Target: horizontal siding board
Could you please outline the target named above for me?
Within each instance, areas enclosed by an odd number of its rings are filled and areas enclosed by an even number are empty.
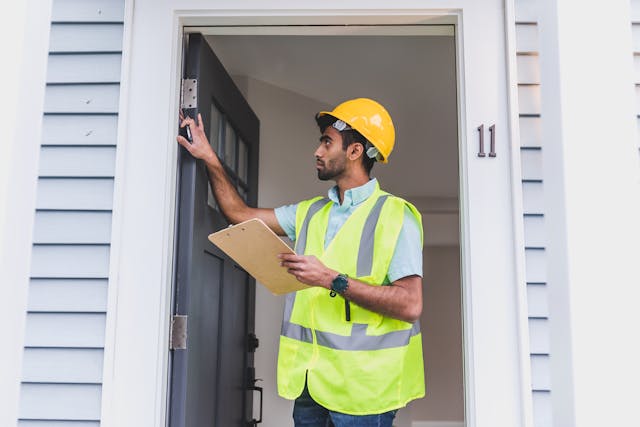
[[[520,142],[521,146],[526,147],[540,147],[542,139],[541,136],[541,117],[519,117],[520,137]]]
[[[51,179],[39,179],[37,192],[36,207],[39,209],[74,209],[97,210],[107,210],[112,209],[113,201],[113,179],[75,179],[53,178]]]
[[[76,211],[70,212],[40,211],[35,214],[34,233],[34,243],[96,243],[101,244],[110,242],[111,228],[111,212],[88,212]]]
[[[21,390],[19,415],[21,419],[37,419],[98,420],[100,416],[101,385],[71,384],[22,384]]]
[[[47,75],[47,83],[88,83],[117,82],[120,80],[121,58],[121,54],[84,54],[82,55],[71,54],[67,55],[50,55],[48,60]]]
[[[124,18],[124,0],[56,0],[53,2],[52,15],[52,22],[58,22],[121,22]]]
[[[544,213],[544,209],[543,186],[541,182],[522,182],[523,196],[524,214],[540,214]]]
[[[32,257],[31,276],[35,278],[103,278],[108,276],[109,264],[109,246],[48,245],[44,246],[34,246],[32,252]]]
[[[100,421],[64,421],[58,420],[54,421],[50,420],[19,420],[17,426],[20,427],[100,427]]]
[[[31,279],[29,287],[28,302],[28,311],[33,312],[41,311],[44,312],[106,312],[107,306],[107,288],[108,284],[106,279],[68,279]]]
[[[536,85],[528,86],[524,86],[520,85],[518,88],[518,94],[519,114],[540,114],[541,110],[541,106],[540,87]]]
[[[533,403],[534,427],[553,427],[552,412],[552,405],[551,394],[548,392],[533,391]]]
[[[546,239],[545,220],[543,216],[526,216],[524,219],[524,227],[525,247],[546,247]]]
[[[43,132],[42,145],[115,145],[117,140],[117,116],[91,116],[79,114],[79,115],[60,116],[54,115],[45,115],[43,119]]]
[[[105,314],[89,313],[28,313],[26,320],[25,347],[95,347],[100,348],[104,346],[105,324]]]
[[[636,84],[640,84],[640,55],[634,55],[634,81]]]
[[[521,55],[517,57],[517,65],[518,83],[523,84],[540,84],[540,74],[539,57],[531,55]]]
[[[102,379],[103,357],[103,349],[47,348],[28,348],[24,350],[22,381],[27,382],[64,383],[100,383]]]
[[[527,284],[527,291],[528,313],[528,317],[548,317],[549,315],[548,288],[546,284],[542,283],[543,284]]]
[[[525,260],[526,282],[547,283],[546,251],[537,249],[525,249]]]
[[[516,22],[536,22],[538,18],[537,7],[535,0],[515,0],[515,18]]]
[[[632,0],[630,1],[631,9],[631,18],[632,22],[640,22],[640,0]]]
[[[633,47],[633,51],[636,52],[640,52],[640,24],[634,23],[632,26]]]
[[[103,24],[99,23],[89,24],[82,23],[78,24],[57,24],[53,23],[51,27],[50,38],[50,46],[49,50],[51,53],[98,52],[120,52],[122,48],[123,24]]]
[[[109,176],[113,177],[115,172],[115,161],[116,151],[115,147],[42,147],[40,153],[39,176],[80,177],[100,177]]]
[[[45,100],[44,109],[45,113],[117,113],[118,109],[119,93],[119,84],[82,84],[80,85],[48,85],[45,90]]]
[[[535,390],[551,390],[550,356],[546,355],[531,355],[532,387]]]
[[[25,334],[25,344],[18,427],[99,427],[107,297],[115,156],[122,55],[124,0],[53,0],[45,96],[37,198]]]
[[[532,180],[543,180],[542,157],[542,150],[521,150],[521,170],[523,179]]]
[[[548,319],[531,318],[528,320],[530,335],[530,352],[534,354],[549,354],[550,349],[549,338],[549,323]]]
[[[537,25],[530,25],[516,24],[516,52],[538,52],[539,50],[538,29]]]

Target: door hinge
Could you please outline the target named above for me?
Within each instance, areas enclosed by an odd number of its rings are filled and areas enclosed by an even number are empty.
[[[256,333],[251,332],[248,336],[247,342],[248,346],[248,351],[253,353],[259,346],[259,340],[255,334]]]
[[[170,337],[170,343],[169,345],[171,350],[186,349],[187,333],[187,324],[188,316],[184,315],[173,315],[171,320]]]
[[[183,79],[182,84],[181,109],[193,109],[197,108],[197,93],[198,83],[197,79]]]

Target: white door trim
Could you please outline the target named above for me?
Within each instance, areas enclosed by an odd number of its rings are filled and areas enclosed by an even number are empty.
[[[202,10],[202,2],[194,0],[174,1],[163,7],[149,0],[137,0],[133,10],[133,2],[128,2],[125,23],[124,65],[123,70],[113,228],[102,404],[102,426],[164,426],[167,396],[168,324],[170,314],[175,206],[175,185],[177,148],[174,139],[177,129],[175,114],[178,108],[181,67],[182,30],[184,26],[224,25],[285,25],[291,21],[299,24],[324,22],[333,24],[352,23],[375,24],[458,23],[457,51],[461,185],[462,218],[469,218],[469,203],[467,165],[473,160],[468,158],[464,58],[462,20],[466,6],[459,0],[450,2],[461,7],[452,10],[432,9],[312,10],[284,9]],[[519,372],[491,370],[496,366],[486,366],[475,357],[479,348],[488,353],[486,342],[474,341],[474,334],[481,325],[474,323],[474,307],[471,295],[471,266],[469,258],[469,223],[463,219],[461,236],[463,292],[466,418],[468,426],[477,426],[478,397],[487,390],[487,377],[498,372],[515,388],[501,394],[509,397],[503,405],[512,405],[513,419],[500,425],[512,427],[515,417],[519,425],[529,425],[526,416],[531,397],[523,372],[528,372],[528,353],[522,345],[527,335],[523,334],[522,289],[512,304],[517,305],[516,310],[504,308],[506,318],[517,324],[519,347],[506,356]],[[501,261],[514,262],[518,267],[513,281],[519,288],[523,281],[523,261],[520,257],[521,231],[516,226],[515,259]],[[149,37],[168,48],[166,52],[150,52]],[[519,182],[514,176],[511,183],[513,203],[518,200]],[[484,335],[497,332],[499,336],[514,336],[510,324],[500,331],[485,331]],[[509,147],[512,165],[519,165],[519,154]],[[483,391],[479,389],[478,375],[482,372]],[[482,410],[485,415],[494,412],[485,406]],[[514,208],[513,219],[517,223],[518,209]],[[514,124],[512,107],[509,121]]]
[[[1,90],[11,86],[12,90],[3,91],[3,105],[0,109],[3,138],[0,148],[0,209],[0,269],[2,273],[0,280],[3,296],[0,300],[0,324],[5,325],[3,344],[4,350],[0,367],[0,425],[16,425],[19,414],[19,405],[30,272],[38,177],[38,163],[41,141],[49,42],[51,11],[51,1],[29,0],[1,5],[3,13],[12,19],[3,22],[0,42],[7,64],[3,64]]]
[[[524,221],[524,208],[522,183],[522,165],[520,155],[520,140],[518,94],[515,4],[515,0],[505,0],[505,51],[507,67],[508,89],[509,93],[508,100],[509,128],[511,144],[511,180],[513,219],[513,230],[514,238],[513,245],[516,297],[517,322],[519,355],[520,392],[522,396],[522,427],[533,427],[533,399],[529,332],[526,272]]]

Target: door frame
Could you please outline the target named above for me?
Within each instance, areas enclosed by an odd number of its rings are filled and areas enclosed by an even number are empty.
[[[121,100],[112,246],[107,319],[101,417],[103,426],[140,425],[149,426],[166,425],[166,411],[168,399],[168,338],[171,309],[176,202],[177,145],[174,137],[177,133],[175,114],[179,108],[184,27],[228,25],[347,24],[453,24],[456,29],[456,59],[458,94],[458,134],[460,177],[460,228],[465,406],[465,424],[470,427],[477,425],[479,389],[474,378],[494,374],[497,367],[478,364],[474,357],[478,348],[486,344],[474,340],[474,311],[469,260],[469,203],[467,164],[470,160],[465,147],[467,132],[463,34],[463,9],[300,10],[286,9],[203,10],[196,0],[175,0],[163,8],[149,1],[137,0],[135,12],[128,1],[125,31],[123,78]],[[516,297],[511,310],[505,309],[516,330],[512,360],[518,372],[506,373],[516,395],[508,404],[518,405],[520,425],[530,426],[532,412],[525,281],[519,150],[507,147],[510,157],[513,242]],[[505,0],[505,35],[508,95],[509,141],[518,141],[518,120],[515,87],[515,49],[513,0]],[[135,125],[136,117],[144,117],[151,84],[156,84],[159,107],[158,115],[147,119],[147,133]],[[166,53],[158,54],[147,52],[150,33],[171,48]],[[159,70],[158,76],[142,75],[152,66]],[[140,167],[151,176],[140,180]],[[155,147],[145,143],[144,138],[156,140]],[[140,166],[147,159],[152,166]],[[156,185],[149,189],[149,179]]]

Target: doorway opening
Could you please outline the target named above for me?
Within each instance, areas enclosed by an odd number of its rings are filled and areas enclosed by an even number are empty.
[[[245,27],[235,32],[230,27],[198,27],[260,120],[258,206],[277,207],[326,193],[331,184],[316,180],[313,155],[319,135],[313,118],[316,112],[328,109],[349,98],[366,97],[380,101],[391,114],[396,130],[396,146],[388,164],[375,164],[372,173],[383,189],[411,201],[422,213],[425,233],[424,262],[424,308],[421,320],[427,395],[398,412],[394,425],[398,427],[462,427],[464,423],[464,396],[459,221],[459,164],[456,47],[454,27],[449,24],[387,27],[363,26],[321,27],[310,33],[303,27],[278,31],[272,27]],[[256,295],[255,331],[261,344],[255,354],[256,377],[263,379],[264,397],[263,426],[291,426],[292,402],[279,398],[276,389],[276,367],[279,332],[284,300],[257,286]]]

